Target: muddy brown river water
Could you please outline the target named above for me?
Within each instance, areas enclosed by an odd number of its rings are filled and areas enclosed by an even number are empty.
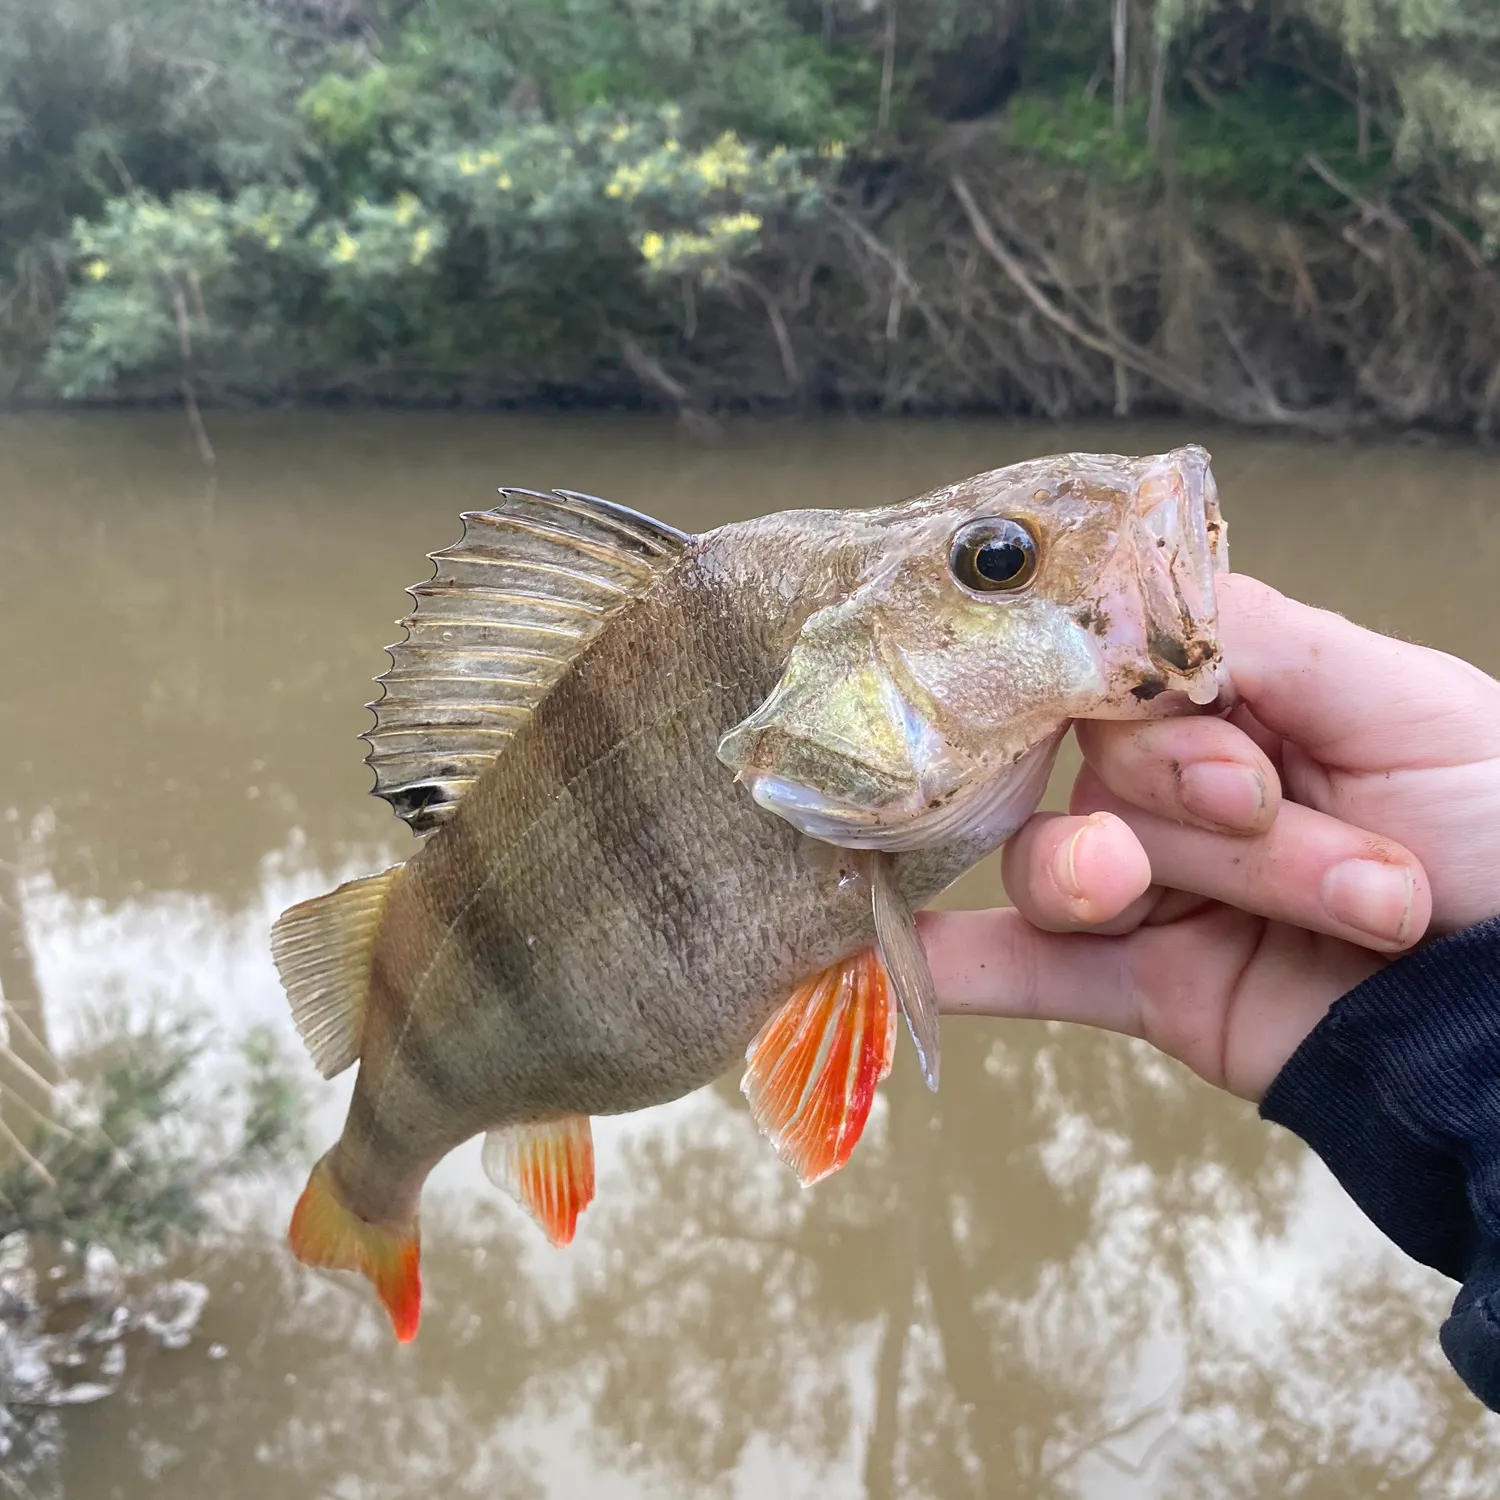
[[[660,1111],[597,1124],[600,1190],[572,1248],[558,1254],[483,1180],[474,1146],[444,1163],[425,1201],[426,1318],[417,1343],[398,1349],[371,1303],[294,1265],[280,1236],[307,1161],[226,1201],[216,1228],[171,1268],[206,1284],[212,1297],[186,1348],[133,1351],[118,1394],[62,1413],[51,1459],[25,1476],[0,1470],[0,1492],[81,1500],[347,1500],[442,1496],[640,1500],[681,1496],[1076,1500],[1459,1500],[1500,1495],[1500,1430],[1448,1372],[1435,1337],[1453,1287],[1391,1251],[1298,1143],[1139,1047],[1114,1037],[1033,1024],[947,1021],[942,1095],[926,1095],[907,1042],[852,1166],[805,1194],[754,1133],[733,1079]],[[0,811],[7,925],[0,978],[13,1002],[34,982],[50,1044],[63,1057],[97,1007],[206,1016],[221,1040],[268,1021],[295,1044],[265,942],[283,905],[403,856],[410,836],[368,789],[357,736],[408,585],[500,482],[592,490],[691,530],[787,506],[884,504],[984,468],[1063,448],[1140,452],[1198,439],[1212,449],[1237,566],[1305,598],[1500,670],[1500,459],[1472,449],[1330,446],[1172,425],[1054,428],[973,423],[750,425],[707,447],[652,419],[266,414],[215,418],[216,472],[203,470],[177,414],[0,418]],[[349,1080],[323,1086],[299,1059],[318,1150],[338,1129]],[[1002,900],[996,870],[983,867],[944,898],[957,906]]]

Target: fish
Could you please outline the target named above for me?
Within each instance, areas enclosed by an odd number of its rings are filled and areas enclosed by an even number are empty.
[[[1060,744],[1073,721],[1212,712],[1233,694],[1219,641],[1215,578],[1227,565],[1227,535],[1207,452],[1192,446],[1149,457],[1067,454],[1016,463],[884,508],[787,510],[691,535],[618,504],[572,491],[503,490],[493,509],[464,513],[462,539],[431,557],[365,733],[374,787],[421,840],[406,861],[289,908],[274,924],[270,948],[300,1035],[325,1079],[358,1065],[343,1132],[313,1168],[290,1221],[290,1249],[305,1265],[362,1273],[385,1306],[398,1341],[414,1338],[421,1318],[420,1200],[426,1176],[447,1153],[481,1135],[484,1173],[562,1247],[595,1194],[592,1117],[639,1111],[691,1093],[744,1059],[742,1090],[756,1123],[805,1186],[850,1160],[905,1022],[929,1087],[940,1083],[938,1001],[913,914],[1017,831],[1040,803]]]

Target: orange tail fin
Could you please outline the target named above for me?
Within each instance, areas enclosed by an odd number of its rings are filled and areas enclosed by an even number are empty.
[[[344,1202],[326,1156],[316,1164],[291,1219],[289,1243],[298,1260],[309,1266],[358,1271],[370,1281],[390,1316],[397,1339],[404,1344],[416,1335],[420,1319],[421,1290],[419,1241],[415,1228],[408,1234],[363,1221]]]

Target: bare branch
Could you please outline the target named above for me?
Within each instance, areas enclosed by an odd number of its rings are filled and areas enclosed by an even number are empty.
[[[1359,207],[1366,221],[1380,222],[1399,233],[1408,233],[1408,226],[1394,211],[1365,197],[1324,163],[1317,153],[1309,152],[1303,158],[1304,164],[1331,188]]]
[[[772,327],[777,344],[783,371],[789,388],[795,390],[802,382],[789,331],[774,297],[755,279],[739,269],[731,267],[726,271],[730,280],[749,289],[761,301]]]

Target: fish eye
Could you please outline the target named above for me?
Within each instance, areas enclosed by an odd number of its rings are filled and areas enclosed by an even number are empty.
[[[1014,592],[1023,588],[1034,578],[1039,564],[1039,545],[1034,531],[1023,522],[1010,518],[976,520],[961,528],[955,536],[950,556],[950,565],[956,580],[968,590],[980,593]]]

